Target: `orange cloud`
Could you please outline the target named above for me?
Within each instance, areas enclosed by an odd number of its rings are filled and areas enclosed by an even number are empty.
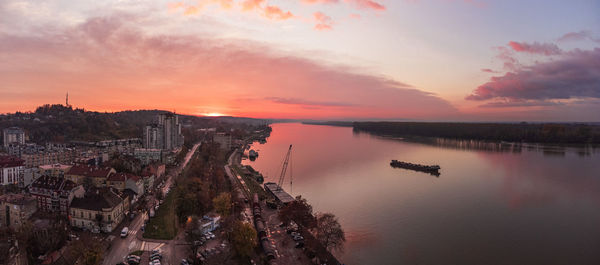
[[[264,13],[267,18],[280,20],[284,20],[289,19],[294,17],[294,15],[289,11],[285,11],[281,10],[278,6],[266,6]]]
[[[256,8],[260,8],[260,5],[266,1],[264,0],[246,0],[241,3],[242,7],[243,10],[246,11],[252,10]]]

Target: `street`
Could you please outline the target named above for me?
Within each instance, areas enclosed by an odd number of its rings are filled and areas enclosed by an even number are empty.
[[[171,254],[175,253],[178,236],[172,241],[162,240],[142,240],[141,232],[141,227],[144,221],[148,216],[146,212],[142,213],[138,213],[131,222],[126,216],[121,225],[112,233],[116,237],[111,241],[111,246],[105,256],[103,265],[114,265],[120,262],[123,262],[125,257],[130,253],[138,250],[149,251],[159,249],[163,255],[163,264],[175,264],[184,257],[174,257]],[[181,173],[201,143],[197,143],[193,147],[186,155],[183,162],[176,168],[167,173],[165,184],[161,190],[165,195],[169,190],[173,182],[173,178]],[[124,238],[119,237],[121,230],[124,226],[128,226],[129,230],[128,236]],[[155,196],[150,196],[150,202],[156,201]],[[148,262],[146,258],[142,263]]]

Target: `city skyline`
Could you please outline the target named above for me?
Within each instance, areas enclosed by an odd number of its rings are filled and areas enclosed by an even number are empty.
[[[163,109],[191,115],[222,115],[261,118],[319,119],[391,119],[478,121],[599,121],[600,103],[600,27],[599,4],[594,1],[527,1],[423,1],[315,0],[284,1],[246,0],[154,1],[150,3],[130,1],[80,1],[75,4],[67,1],[38,2],[9,0],[0,5],[0,57],[0,81],[1,113],[32,111],[41,104],[63,103],[67,91],[72,105],[96,111],[117,111],[135,109]]]

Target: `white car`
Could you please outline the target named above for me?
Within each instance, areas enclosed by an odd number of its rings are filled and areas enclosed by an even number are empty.
[[[120,234],[121,238],[123,238],[127,237],[129,229],[127,228],[129,227],[124,227],[121,232]]]

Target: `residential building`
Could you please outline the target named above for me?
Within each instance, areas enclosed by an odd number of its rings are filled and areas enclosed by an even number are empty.
[[[49,176],[44,175],[35,180],[29,187],[30,194],[36,198],[38,202],[38,208],[40,211],[57,213],[61,215],[67,215],[71,201],[76,197],[82,197],[85,192],[82,185],[79,185],[74,182],[64,178]]]
[[[76,198],[72,201],[69,216],[71,226],[91,230],[97,229],[100,231],[108,233],[112,232],[120,223],[123,219],[128,209],[125,206],[123,198],[110,188],[106,188],[102,189],[97,189],[91,192],[89,192],[81,198]]]
[[[152,149],[142,148],[138,148],[134,150],[134,156],[135,158],[140,160],[142,164],[143,165],[147,165],[154,162],[162,162],[164,158],[163,157],[163,153],[162,149]]]
[[[162,149],[163,145],[163,132],[162,127],[156,124],[151,124],[153,125],[148,125],[144,128],[143,143],[143,147],[147,149]]]
[[[126,177],[126,181],[125,188],[131,190],[137,194],[138,196],[142,196],[145,192],[144,184],[144,180],[139,176],[131,174],[127,174]]]
[[[155,175],[148,171],[143,171],[141,175],[143,182],[144,191],[147,192],[148,192],[154,187],[155,179],[156,179]]]
[[[221,217],[218,215],[213,213],[208,215],[203,216],[201,220],[197,220],[200,224],[199,226],[202,233],[212,232],[216,230],[220,225],[220,221]]]
[[[8,185],[12,184],[17,185],[19,184],[19,180],[23,177],[24,161],[16,157],[12,156],[0,156],[0,186]]]
[[[19,179],[19,183],[18,184],[19,188],[25,188],[29,186],[31,184],[38,178],[42,175],[41,170],[38,168],[25,168],[23,171],[22,178]]]
[[[181,125],[179,121],[178,115],[171,113],[165,113],[157,115],[157,124],[148,125],[144,128],[143,145],[145,149],[156,149],[171,150],[181,148],[184,141],[183,135],[181,133]]]
[[[75,149],[68,148],[61,150],[48,150],[30,153],[26,152],[20,152],[20,158],[24,160],[26,167],[37,167],[41,165],[56,164],[65,164],[72,163],[77,156],[77,153]]]
[[[92,182],[95,187],[105,187],[107,180],[109,176],[116,173],[115,169],[108,167],[103,167],[95,166],[84,164],[76,164],[69,169],[65,174],[65,178],[78,184],[83,184],[85,178],[91,178]]]
[[[46,175],[60,177],[64,177],[67,171],[68,172],[73,166],[74,165],[64,164],[49,164],[47,165],[41,165],[37,167],[40,169],[40,174]]]
[[[231,150],[232,144],[232,138],[231,134],[220,132],[222,133],[216,133],[213,137],[213,142],[218,143],[220,144],[220,148],[227,151]]]
[[[9,145],[13,143],[18,144],[24,144],[25,142],[25,135],[24,131],[20,128],[16,127],[8,127],[10,128],[5,128],[3,131],[3,146],[7,149]]]
[[[127,179],[130,174],[126,173],[114,173],[116,174],[112,174],[107,178],[106,182],[106,186],[114,188],[120,191],[123,191],[126,187],[126,183]]]
[[[0,228],[18,228],[30,218],[37,210],[37,200],[33,197],[29,195],[21,194],[6,194],[0,196]]]

